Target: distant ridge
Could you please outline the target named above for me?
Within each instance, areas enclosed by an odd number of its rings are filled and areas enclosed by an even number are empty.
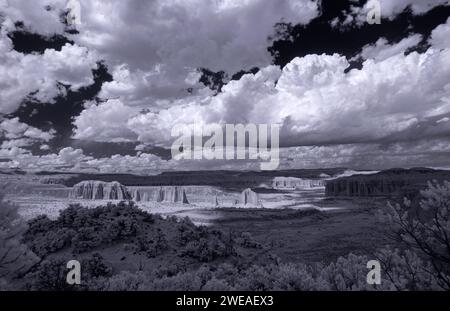
[[[65,179],[64,184],[70,187],[84,180],[117,181],[126,186],[180,186],[187,185],[210,186],[216,186],[240,191],[250,187],[257,187],[262,183],[266,183],[271,184],[273,178],[278,176],[302,178],[315,179],[321,178],[321,174],[326,174],[332,176],[336,176],[343,173],[346,169],[344,168],[330,168],[326,169],[304,169],[271,171],[263,171],[259,172],[255,171],[190,171],[164,172],[158,175],[145,176],[128,174],[91,174],[81,173],[69,176]]]
[[[418,194],[420,190],[424,189],[429,181],[434,181],[441,182],[445,180],[450,180],[450,171],[444,170],[439,170],[421,167],[407,169],[395,168],[384,170],[380,172],[368,175],[354,175],[346,177],[342,177],[327,181],[326,186],[326,196],[358,197],[391,196],[414,196]]]

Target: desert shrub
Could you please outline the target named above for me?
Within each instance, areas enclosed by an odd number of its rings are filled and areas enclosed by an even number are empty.
[[[225,243],[219,239],[215,238],[202,238],[198,240],[189,242],[181,251],[179,255],[194,258],[202,262],[210,262],[217,258],[221,257],[225,257],[228,255],[227,250]]]
[[[101,235],[92,227],[88,227],[86,228],[80,228],[77,233],[75,237],[73,238],[72,243],[74,253],[82,253],[97,247],[102,244],[103,240]]]
[[[120,273],[115,275],[110,278],[106,279],[103,283],[101,288],[98,289],[113,291],[133,291],[144,290],[149,279],[148,275],[141,271],[135,272],[137,273],[132,273],[128,271],[121,271]]]
[[[214,277],[212,279],[207,281],[206,283],[202,288],[202,290],[209,291],[229,291],[233,290],[233,289],[227,281],[222,279],[218,279]]]
[[[159,270],[155,271],[155,276],[158,278],[166,277],[170,277],[175,275],[179,273],[186,272],[186,266],[183,264],[168,264],[170,265],[165,265],[157,269]]]
[[[239,269],[235,265],[228,263],[224,263],[220,265],[219,265],[216,270],[214,274],[216,278],[223,280],[224,280],[229,284],[233,284],[237,277],[239,273]]]
[[[185,218],[180,221],[176,224],[176,228],[178,232],[178,241],[179,246],[184,246],[188,244],[189,242],[194,241],[199,239],[203,236],[205,235],[205,230],[202,230],[202,227],[196,227],[189,219]]]
[[[107,278],[112,276],[112,267],[103,258],[100,254],[94,253],[89,257],[81,261],[81,284],[74,284],[72,285],[67,283],[67,275],[69,271],[67,267],[68,258],[47,259],[43,261],[25,276],[26,284],[26,288],[30,290],[43,291],[67,291],[90,290],[102,289],[104,288],[103,284]]]
[[[277,267],[254,265],[245,270],[240,272],[236,281],[235,287],[239,290],[262,291],[267,291],[272,289],[274,281],[273,269]]]
[[[272,290],[291,291],[300,291],[319,290],[326,289],[321,287],[322,283],[321,280],[313,266],[306,265],[302,264],[296,264],[288,263],[277,266],[272,272],[274,276],[273,286]]]
[[[77,235],[76,231],[72,229],[62,228],[56,228],[58,229],[51,230],[37,234],[33,237],[30,237],[30,233],[27,233],[27,237],[24,239],[30,248],[34,252],[39,256],[44,257],[49,254],[65,248],[66,247],[71,245],[73,238]]]
[[[242,232],[238,239],[239,244],[244,247],[247,248],[262,248],[262,245],[256,241],[254,239],[250,233],[248,232]]]
[[[169,291],[175,290],[176,291],[196,291],[201,290],[202,285],[202,281],[200,277],[194,272],[188,272],[184,273],[181,273],[174,276],[168,277],[163,277],[159,279],[155,279],[145,288],[146,290]]]
[[[68,284],[66,279],[68,271],[66,267],[67,260],[61,259],[54,259],[50,260],[44,260],[37,266],[35,270],[27,274],[26,278],[27,282],[26,286],[28,290],[45,291],[72,291],[82,287],[79,285],[72,285]]]
[[[47,215],[41,215],[31,219],[28,223],[28,227],[25,233],[24,234],[24,239],[31,239],[37,235],[38,234],[45,232],[52,229],[53,222],[49,219]]]
[[[366,280],[368,271],[366,267],[367,263],[370,260],[365,256],[359,256],[351,253],[347,256],[343,257],[339,257],[336,261],[331,263],[323,268],[320,273],[321,285],[323,289],[337,291],[371,290],[375,286],[367,284]]]
[[[115,241],[136,236],[142,231],[141,227],[145,224],[151,224],[155,221],[153,216],[138,209],[134,204],[122,202],[116,205],[109,204],[92,209],[82,207],[78,205],[72,205],[61,212],[58,218],[54,222],[45,216],[41,216],[29,221],[29,227],[24,236],[24,242],[41,255],[45,256],[56,251],[72,246],[75,253],[82,253],[93,249],[103,244],[109,244]]]
[[[152,258],[157,256],[167,249],[168,249],[168,242],[164,234],[159,227],[155,232],[150,231],[138,237],[136,244],[137,244],[137,250],[141,252],[145,252],[148,257]]]
[[[428,189],[421,191],[422,198],[418,207],[412,205],[411,201],[405,199],[402,204],[389,204],[384,215],[394,229],[395,235],[394,237],[410,249],[429,262],[431,269],[429,273],[434,277],[437,284],[443,289],[450,290],[450,182],[445,181],[442,185],[435,183],[428,183]],[[405,258],[405,264],[409,262]],[[429,263],[423,263],[425,266]],[[417,267],[416,263],[413,267]]]
[[[377,253],[377,259],[380,261],[382,269],[382,282],[384,289],[393,290],[406,290],[410,291],[425,290],[437,290],[441,289],[435,276],[429,271],[433,271],[433,269],[430,262],[427,262],[420,258],[417,253],[409,250],[403,251],[403,252],[397,249],[392,249],[388,247],[381,250]]]
[[[27,228],[26,224],[18,213],[17,207],[3,200],[3,196],[0,194],[0,279],[4,284],[12,278],[25,272],[36,263],[39,259],[26,245],[22,243],[22,237]]]
[[[91,278],[108,277],[112,275],[112,268],[104,259],[99,253],[93,253],[90,258],[83,260],[81,264],[82,266],[82,271],[85,277]]]

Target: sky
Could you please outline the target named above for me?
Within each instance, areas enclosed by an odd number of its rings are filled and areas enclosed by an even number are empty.
[[[0,169],[152,174],[168,170],[258,170],[260,162],[252,160],[177,160],[170,158],[171,130],[178,123],[194,124],[280,124],[280,169],[342,167],[357,169],[383,169],[395,167],[450,167],[450,0],[356,0],[352,1],[310,0],[156,0],[152,1],[132,0],[80,0],[79,23],[67,24],[68,0],[0,0]],[[379,3],[380,23],[368,23],[367,17]]]

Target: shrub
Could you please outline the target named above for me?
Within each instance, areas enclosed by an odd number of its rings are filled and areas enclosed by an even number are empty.
[[[395,237],[411,249],[428,260],[431,268],[429,273],[434,277],[437,284],[443,289],[450,290],[450,182],[446,181],[441,185],[434,183],[428,183],[428,189],[420,192],[423,198],[420,202],[419,207],[413,206],[410,200],[405,199],[403,204],[389,204],[384,216],[390,222],[396,234]],[[404,260],[405,264],[409,261]]]
[[[106,263],[103,257],[98,253],[93,253],[90,258],[86,259],[81,263],[84,276],[89,278],[110,277],[112,274],[112,269],[110,265]]]
[[[0,280],[5,284],[9,279],[27,271],[32,266],[40,259],[21,241],[23,234],[27,228],[26,224],[18,213],[18,208],[3,200],[3,196],[0,194]]]
[[[39,264],[35,270],[27,275],[27,287],[29,290],[42,291],[70,291],[83,288],[79,285],[72,285],[68,284],[66,279],[68,271],[66,267],[67,261],[62,259],[56,259],[52,260],[45,260]]]

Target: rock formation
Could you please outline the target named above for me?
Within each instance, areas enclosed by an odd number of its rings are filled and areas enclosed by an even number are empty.
[[[259,202],[257,193],[253,192],[250,188],[246,188],[241,194],[241,198],[240,203],[242,205],[247,205],[256,206],[260,203]]]
[[[183,187],[174,186],[170,186],[168,187],[161,187],[158,192],[156,201],[158,202],[169,203],[178,203],[189,204],[189,202],[186,195],[185,190]]]
[[[87,181],[83,181],[75,185],[72,189],[69,194],[69,198],[77,199],[98,200],[131,200],[131,196],[127,190],[127,188],[116,181],[110,182],[97,181],[93,180],[89,180]]]
[[[215,207],[219,207],[219,203],[217,195],[215,197]]]
[[[324,180],[316,179],[306,179],[291,177],[275,177],[272,182],[272,188],[275,189],[285,190],[306,189],[315,188],[319,187],[323,187],[325,186],[325,182]]]
[[[141,195],[139,190],[134,190],[133,194],[132,195],[132,199],[137,202],[140,202],[141,200]]]

